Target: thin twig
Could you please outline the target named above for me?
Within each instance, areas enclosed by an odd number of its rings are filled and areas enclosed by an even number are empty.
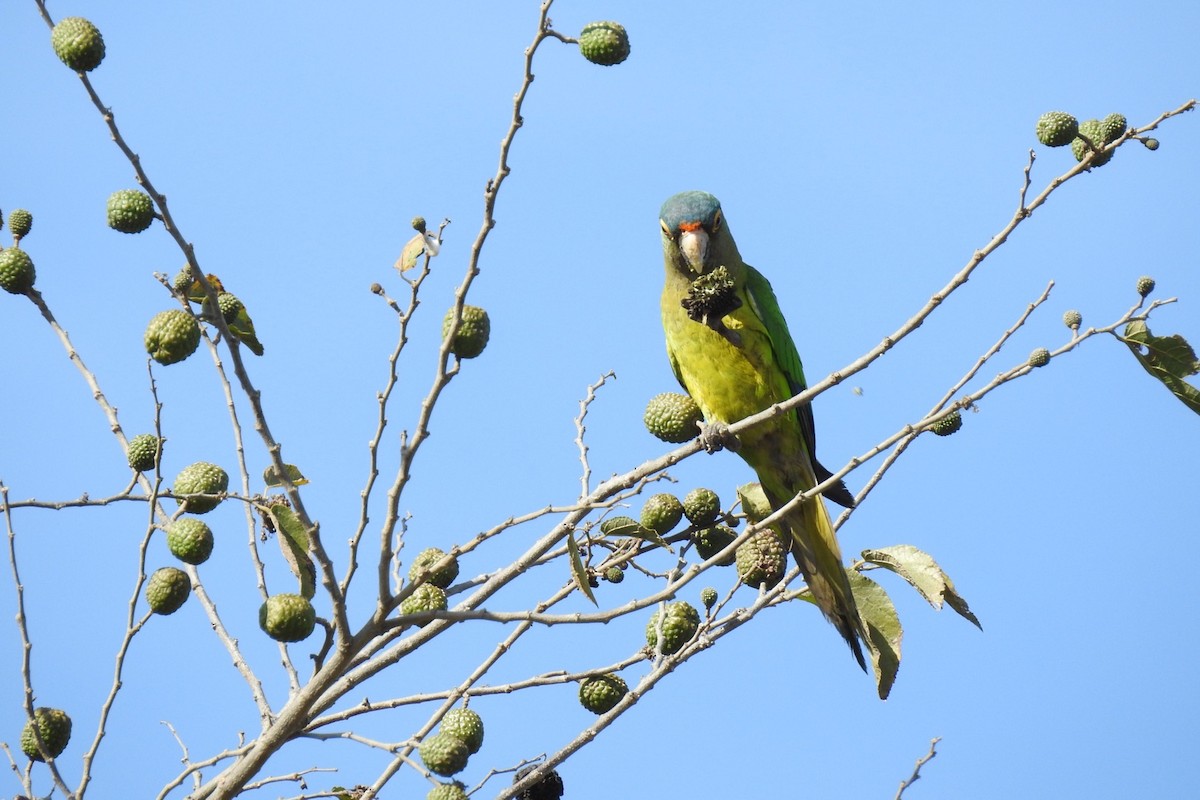
[[[923,766],[933,759],[937,755],[936,750],[937,744],[941,741],[941,737],[936,737],[931,740],[928,753],[917,760],[910,776],[905,780],[901,781],[894,800],[901,800],[905,790],[921,778],[920,772]]]
[[[943,396],[926,415],[927,418],[936,416],[940,419],[945,414],[938,414],[955,395],[978,374],[981,369],[1026,322],[1035,310],[1048,300],[1055,282],[1051,280],[1040,296],[1026,307],[1016,323],[1004,332],[999,338],[976,362]],[[914,428],[913,432],[901,440],[855,497],[855,508],[861,504],[923,429]],[[854,508],[849,508],[842,511],[835,524],[835,529],[840,528],[854,512]],[[954,408],[961,407],[957,403]],[[947,414],[952,412],[947,408]]]
[[[615,372],[610,371],[600,376],[597,382],[588,386],[585,398],[581,400],[579,413],[574,421],[577,432],[575,442],[579,451],[580,459],[582,465],[580,498],[585,497],[589,491],[591,469],[588,458],[588,448],[584,439],[586,431],[585,421],[590,405],[596,398],[596,391],[605,384],[608,379],[616,379]]]

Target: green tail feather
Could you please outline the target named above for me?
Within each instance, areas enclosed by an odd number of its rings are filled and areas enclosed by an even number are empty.
[[[857,609],[830,517],[822,499],[818,497],[807,501],[785,519],[782,526],[790,536],[792,544],[791,549],[818,606],[826,618],[837,630],[848,644],[861,668],[866,672],[867,666],[859,639],[866,641],[867,635]],[[771,500],[774,506],[777,501],[773,496]]]

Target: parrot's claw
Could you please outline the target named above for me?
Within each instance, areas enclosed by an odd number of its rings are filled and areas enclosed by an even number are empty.
[[[720,317],[710,317],[706,315],[701,322],[727,340],[732,346],[740,348],[742,344],[741,336],[736,332],[728,328]]]
[[[736,453],[740,448],[740,441],[735,435],[730,433],[727,425],[722,422],[707,423],[707,422],[697,423],[700,430],[699,438],[704,449],[711,454],[726,449]]]

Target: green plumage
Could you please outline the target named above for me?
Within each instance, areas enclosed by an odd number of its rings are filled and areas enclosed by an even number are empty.
[[[662,316],[671,366],[680,383],[699,406],[708,424],[731,424],[784,401],[806,388],[801,360],[769,282],[742,260],[716,197],[693,191],[672,196],[663,205],[661,215],[666,277],[662,298]],[[861,666],[866,667],[859,641],[866,639],[827,510],[821,498],[813,498],[786,515],[779,527],[790,538],[792,551],[818,606],[847,642]],[[812,409],[806,404],[794,411],[775,417],[740,434],[738,452],[755,471],[772,507],[776,509],[831,475],[816,460]],[[694,282],[723,267],[732,283],[733,297],[715,301],[713,314],[703,314],[712,287],[707,279],[694,289]],[[841,483],[826,491],[826,496],[844,505],[853,505],[853,498]]]

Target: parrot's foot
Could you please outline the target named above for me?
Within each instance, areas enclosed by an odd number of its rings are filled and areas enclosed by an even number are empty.
[[[736,453],[740,448],[740,441],[735,435],[730,433],[727,425],[722,422],[711,423],[703,422],[698,424],[700,431],[699,438],[704,449],[711,454],[726,449]]]
[[[736,332],[731,330],[726,326],[721,318],[716,318],[704,316],[703,323],[726,339],[732,345],[737,348],[740,348],[742,344],[741,336]]]

